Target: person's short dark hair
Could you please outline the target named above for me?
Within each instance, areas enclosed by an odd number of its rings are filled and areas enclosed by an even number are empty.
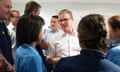
[[[24,13],[27,14],[31,14],[32,11],[37,10],[42,7],[41,6],[41,5],[34,1],[28,1],[30,2],[26,3]]]
[[[120,15],[117,15],[110,17],[108,21],[108,23],[112,28],[114,30],[120,29]]]
[[[78,35],[80,43],[82,43],[84,46],[84,48],[101,49],[100,48],[104,49],[108,48],[108,46],[106,42],[106,37],[105,24],[103,16],[99,14],[91,14],[89,15],[88,15],[82,18],[80,22],[79,21],[78,30]]]
[[[59,16],[55,15],[51,17],[54,18],[58,19],[58,17]]]
[[[16,33],[16,35],[19,46],[20,45],[24,43],[29,44],[33,42],[33,41],[37,41],[38,39],[38,35],[41,30],[42,30],[42,26],[44,25],[43,19],[39,16],[30,14],[31,15],[25,15],[21,16],[18,22],[17,26],[16,30],[17,28]]]

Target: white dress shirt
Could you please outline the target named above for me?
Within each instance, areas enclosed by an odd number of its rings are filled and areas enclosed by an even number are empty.
[[[12,44],[12,48],[15,48],[16,46],[16,28],[15,27],[11,22],[7,27],[9,31],[9,34],[11,38]]]
[[[66,34],[62,32],[63,33],[59,33],[54,36],[50,41],[50,44],[48,48],[48,54],[47,58],[56,57],[65,57],[72,56],[80,54],[80,50],[81,50],[79,43],[78,36],[77,38],[77,33],[75,30],[72,35]]]

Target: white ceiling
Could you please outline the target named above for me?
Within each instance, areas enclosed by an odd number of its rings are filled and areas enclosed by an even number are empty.
[[[41,3],[120,3],[120,0],[33,0]],[[15,3],[24,3],[28,1],[31,1],[29,0],[11,0]]]
[[[73,26],[76,28],[79,21],[81,17],[82,17],[87,14],[92,13],[98,13],[102,14],[107,17],[110,16],[115,15],[119,15],[120,13],[120,0],[33,0],[36,1],[42,6],[41,13],[40,15],[44,18],[47,25],[49,26],[49,24],[51,16],[56,14],[60,11],[59,10],[63,9],[67,8],[65,9],[70,9],[73,13],[74,19],[75,17],[74,22],[75,25]],[[21,15],[24,13],[24,9],[25,5],[28,1],[32,1],[30,0],[12,0],[13,4],[13,9],[15,9],[19,10]]]

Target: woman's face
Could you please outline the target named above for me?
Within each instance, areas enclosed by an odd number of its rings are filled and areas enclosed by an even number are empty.
[[[117,37],[117,31],[112,29],[112,28],[109,24],[108,26],[108,39],[113,39]]]

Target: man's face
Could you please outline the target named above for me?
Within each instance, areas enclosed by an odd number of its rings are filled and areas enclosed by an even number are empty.
[[[4,20],[9,18],[7,17],[9,17],[12,6],[12,4],[11,0],[1,0],[0,3],[0,20]]]
[[[11,21],[13,25],[16,26],[17,26],[17,22],[18,22],[20,16],[19,12],[13,12],[13,17],[10,18],[10,23]]]
[[[107,33],[108,35],[108,39],[113,39],[117,38],[117,33],[118,35],[119,30],[113,30],[111,26],[109,25],[108,24],[109,27],[107,31],[109,31]]]
[[[56,18],[52,18],[50,23],[50,27],[54,30],[58,30],[59,27],[60,29],[60,25],[58,23],[58,19]]]
[[[61,15],[60,13],[58,20],[59,18],[59,23],[61,26],[61,27],[65,32],[70,30],[72,27],[73,20],[68,13],[62,13]]]

